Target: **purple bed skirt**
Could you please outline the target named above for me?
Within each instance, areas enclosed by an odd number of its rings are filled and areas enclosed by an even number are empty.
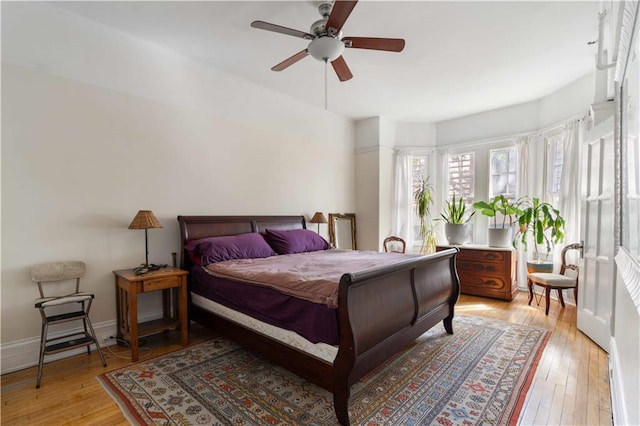
[[[215,277],[209,274],[200,266],[195,266],[191,271],[189,277],[191,291],[197,294],[234,310],[238,311],[275,326],[296,332],[314,344],[321,342],[333,345],[339,344],[337,310],[330,308],[324,304],[315,303],[284,294],[271,288]]]

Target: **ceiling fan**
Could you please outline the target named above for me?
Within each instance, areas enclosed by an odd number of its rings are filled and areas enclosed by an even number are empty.
[[[405,39],[342,36],[341,30],[356,4],[357,0],[350,1],[342,0],[336,0],[335,3],[324,2],[319,5],[318,9],[322,18],[312,24],[309,33],[261,21],[255,21],[251,23],[251,27],[310,40],[308,47],[288,58],[271,68],[274,71],[281,71],[285,69],[309,55],[324,62],[330,62],[340,81],[346,81],[352,78],[353,76],[342,55],[345,48],[354,48],[397,52],[401,52],[405,47]]]

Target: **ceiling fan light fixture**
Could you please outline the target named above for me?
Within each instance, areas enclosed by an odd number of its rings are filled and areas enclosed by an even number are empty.
[[[345,46],[343,42],[331,36],[322,36],[311,41],[307,49],[311,56],[318,60],[331,62],[341,56],[344,50]]]

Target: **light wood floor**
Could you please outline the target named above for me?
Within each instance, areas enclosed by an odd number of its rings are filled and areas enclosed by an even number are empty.
[[[607,354],[576,329],[576,308],[569,305],[563,309],[554,301],[548,317],[544,316],[544,306],[527,306],[527,295],[521,292],[513,302],[508,302],[462,295],[456,310],[461,313],[489,317],[516,323],[550,329],[553,333],[541,359],[523,409],[519,423],[525,425],[607,425],[612,424]],[[36,367],[1,376],[1,425],[25,425],[29,424],[56,425],[124,425],[128,424],[113,401],[100,386],[95,377],[100,374],[129,364],[125,347],[112,346],[103,350],[109,367],[103,368],[97,355],[81,355],[45,364],[41,388],[35,389]],[[178,333],[145,338],[145,345],[141,349],[141,359],[157,356],[180,348]],[[195,325],[191,329],[189,343],[194,345],[215,335],[211,332]]]

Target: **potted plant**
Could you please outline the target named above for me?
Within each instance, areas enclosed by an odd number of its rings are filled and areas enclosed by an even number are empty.
[[[456,195],[454,193],[451,201],[445,201],[446,205],[439,220],[445,221],[445,236],[451,245],[463,244],[466,241],[468,233],[468,227],[467,225],[476,212],[473,209],[468,216],[466,215],[467,207],[462,197],[456,199]]]
[[[420,235],[422,239],[422,245],[420,251],[421,254],[431,253],[435,251],[437,239],[435,233],[434,226],[430,219],[430,210],[433,203],[433,187],[429,181],[429,177],[420,179],[414,193],[414,199],[416,206],[416,212],[420,222]]]
[[[503,195],[498,195],[487,201],[480,201],[473,204],[473,208],[480,211],[484,215],[493,219],[493,226],[488,228],[488,245],[491,247],[510,247],[512,244],[512,240],[514,219],[519,217],[520,209],[519,210],[520,201],[513,203]],[[498,222],[498,215],[502,216],[501,222]]]
[[[543,263],[548,257],[554,245],[564,240],[564,230],[565,220],[561,215],[558,209],[554,208],[550,203],[542,202],[537,198],[525,199],[522,204],[522,208],[518,215],[518,232],[517,237],[526,251],[530,237],[534,242],[534,263]],[[545,249],[544,259],[540,253],[540,249],[543,245]],[[553,266],[553,262],[551,260],[551,270]],[[538,267],[535,269],[542,269]]]

